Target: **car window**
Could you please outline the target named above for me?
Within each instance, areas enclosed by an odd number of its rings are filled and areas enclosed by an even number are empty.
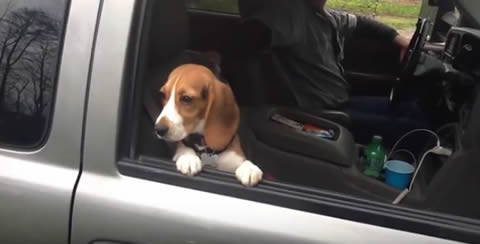
[[[67,0],[50,0],[46,1],[28,0],[19,1],[11,0],[0,2],[0,143],[12,146],[30,147],[39,144],[42,140],[48,127],[49,120],[52,110],[57,71],[57,64],[59,60],[61,40],[63,34],[65,13],[67,8]]]
[[[238,7],[238,0],[188,0],[186,1],[188,9],[189,8],[194,9],[207,10],[216,12],[237,13],[239,12]]]
[[[328,0],[326,5],[330,8],[365,16],[369,16],[381,22],[393,27],[406,36],[411,36],[415,30],[415,26],[421,9],[422,1],[420,0]]]

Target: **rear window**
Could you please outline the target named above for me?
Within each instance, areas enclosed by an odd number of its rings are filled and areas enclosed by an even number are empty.
[[[56,82],[57,70],[61,47],[61,41],[63,36],[65,19],[69,1],[65,0],[49,1],[27,0],[19,1],[0,1],[0,144],[17,147],[32,147],[41,143],[47,131],[52,111]]]

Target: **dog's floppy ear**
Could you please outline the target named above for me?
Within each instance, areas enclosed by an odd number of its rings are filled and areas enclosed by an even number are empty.
[[[208,147],[214,150],[223,150],[229,144],[236,133],[239,125],[239,109],[237,105],[231,88],[227,85],[217,80],[215,80],[209,83],[207,98],[208,96],[208,106],[206,112],[206,120],[204,132],[205,141]]]

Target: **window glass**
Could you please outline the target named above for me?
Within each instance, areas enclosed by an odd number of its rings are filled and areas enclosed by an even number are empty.
[[[67,0],[11,0],[0,2],[0,143],[15,146],[29,147],[40,143],[48,125],[48,120],[52,112],[53,100],[57,68],[60,52],[60,47],[67,6]]]
[[[406,36],[411,36],[415,30],[415,26],[421,9],[422,0],[328,0],[327,5],[331,8],[357,14],[359,15],[370,16],[377,20],[393,27]]]
[[[218,12],[237,13],[239,12],[238,7],[238,0],[187,0],[187,7],[196,9],[207,10]]]

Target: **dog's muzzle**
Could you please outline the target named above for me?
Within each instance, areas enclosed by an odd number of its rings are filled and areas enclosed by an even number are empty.
[[[154,128],[155,133],[159,139],[165,139],[165,137],[167,134],[169,130],[169,127],[161,123],[157,123]]]

